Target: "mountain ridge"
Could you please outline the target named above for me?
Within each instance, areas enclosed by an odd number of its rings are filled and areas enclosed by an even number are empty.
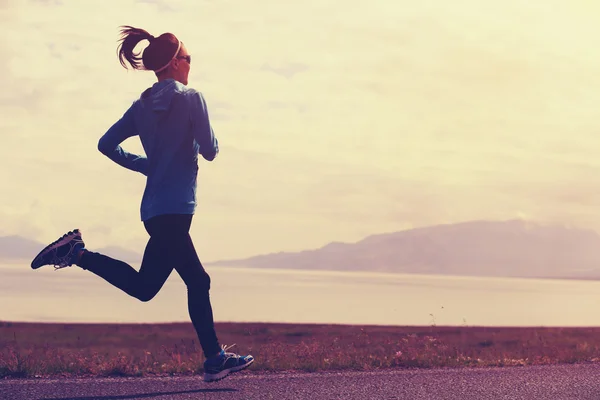
[[[221,260],[205,264],[265,268],[306,269],[412,273],[429,273],[455,275],[521,277],[600,278],[600,236],[593,230],[554,225],[545,225],[531,221],[514,219],[503,221],[492,221],[480,220],[427,226],[393,232],[370,235],[354,243],[332,242],[319,248],[293,252],[281,252],[264,254],[243,259]]]
[[[481,276],[576,279],[600,279],[600,235],[593,230],[556,225],[548,225],[520,219],[499,221],[479,220],[425,226],[391,232],[372,234],[354,242],[333,241],[317,248],[290,252],[283,251],[261,254],[245,258],[216,260],[202,263],[207,266],[240,266],[244,267],[340,271],[355,271]],[[36,241],[14,235],[0,237],[0,260],[28,259],[34,257],[44,245]],[[116,246],[106,246],[96,251],[124,261],[139,264],[143,254]]]

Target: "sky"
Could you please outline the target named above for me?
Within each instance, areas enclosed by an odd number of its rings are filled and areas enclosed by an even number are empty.
[[[6,33],[0,40],[0,181],[0,236],[17,234],[48,244],[70,229],[80,228],[89,249],[115,245],[142,252],[148,237],[138,215],[145,176],[119,167],[97,151],[97,141],[155,79],[151,72],[124,70],[116,55],[119,25],[134,25],[157,35],[171,31],[184,42],[193,59],[188,85],[203,93],[221,152],[212,164],[201,160],[198,181],[198,207],[191,232],[201,259],[208,261],[320,247],[332,241],[353,242],[370,235],[436,224],[484,219],[501,220],[516,218],[600,230],[600,50],[599,4],[591,0],[501,0],[346,1],[338,0],[274,1],[142,0],[0,0],[0,21]],[[129,151],[144,154],[138,138],[129,138],[122,146]]]

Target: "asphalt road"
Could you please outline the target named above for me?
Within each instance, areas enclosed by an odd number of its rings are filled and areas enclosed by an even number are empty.
[[[100,400],[143,399],[161,400],[172,399],[340,399],[438,399],[467,400],[508,399],[600,400],[600,363],[572,365],[470,369],[402,370],[381,372],[303,373],[256,374],[249,372],[242,372],[215,383],[205,383],[198,377],[75,379],[0,380],[0,399],[15,400]]]

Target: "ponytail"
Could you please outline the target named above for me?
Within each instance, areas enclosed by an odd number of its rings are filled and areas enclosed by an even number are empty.
[[[121,34],[120,43],[117,49],[119,59],[122,66],[127,69],[126,60],[134,69],[143,70],[151,70],[158,74],[163,72],[171,59],[178,54],[181,44],[178,38],[171,33],[164,33],[156,38],[145,30],[128,26],[121,26]],[[148,40],[151,44],[145,48],[141,57],[139,53],[132,52],[141,40]]]
[[[139,53],[134,53],[133,51],[139,42],[143,40],[147,40],[151,42],[154,38],[150,33],[142,29],[129,26],[123,26],[120,31],[121,35],[120,43],[118,47],[118,53],[120,62],[123,67],[127,69],[125,62],[126,60],[135,69],[143,69],[142,64],[139,64],[143,57],[139,57]]]

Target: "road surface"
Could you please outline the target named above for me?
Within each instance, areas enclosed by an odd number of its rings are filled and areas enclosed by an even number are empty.
[[[204,383],[199,376],[187,377],[133,378],[40,379],[18,379],[0,380],[0,400],[119,400],[140,399],[163,400],[202,399],[228,400],[233,399],[276,399],[280,400],[317,399],[399,399],[416,400],[423,399],[468,400],[508,399],[600,400],[600,364],[578,364],[571,365],[469,369],[391,370],[376,372],[306,373],[282,373],[260,374],[249,372],[242,372],[215,383]]]

